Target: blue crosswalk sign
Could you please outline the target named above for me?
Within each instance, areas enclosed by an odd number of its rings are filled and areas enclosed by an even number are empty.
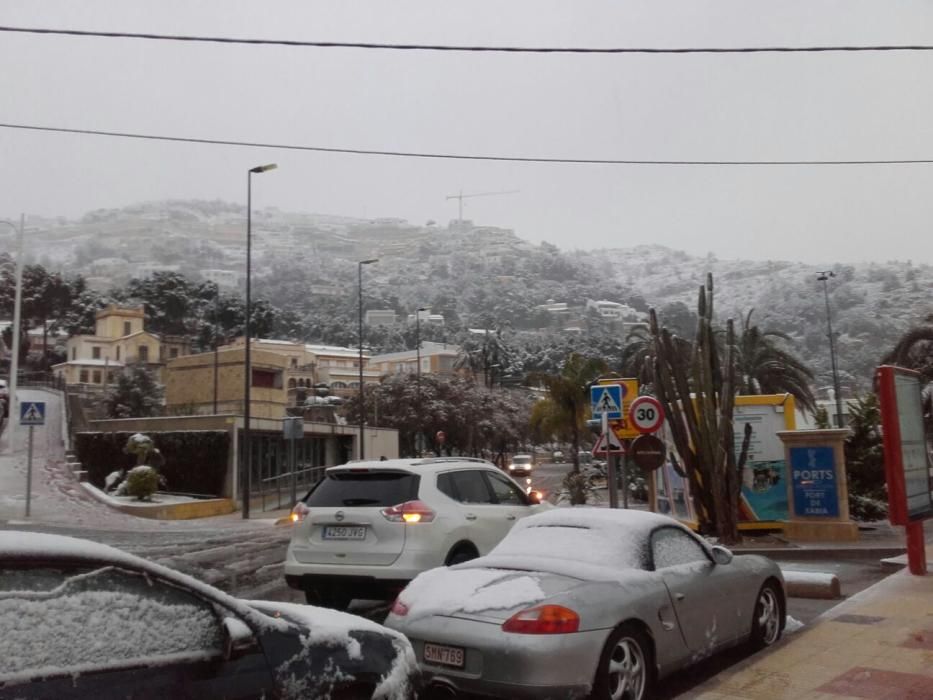
[[[590,390],[592,414],[594,418],[598,418],[605,414],[609,420],[618,420],[623,418],[622,397],[623,399],[623,388],[621,384],[593,385]]]
[[[23,402],[20,406],[20,425],[29,426],[40,426],[45,424],[45,402],[40,402],[34,401],[32,402]]]

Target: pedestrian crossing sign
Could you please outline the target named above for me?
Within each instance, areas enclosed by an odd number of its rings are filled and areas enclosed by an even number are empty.
[[[20,425],[29,426],[40,426],[45,424],[45,402],[37,402],[23,402],[20,406]]]
[[[610,420],[617,420],[623,418],[623,385],[619,384],[610,384],[592,386],[590,390],[592,414],[595,419],[604,415]]]

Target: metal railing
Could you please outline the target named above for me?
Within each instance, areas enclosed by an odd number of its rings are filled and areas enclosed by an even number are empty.
[[[19,371],[17,374],[17,387],[45,387],[64,391],[65,386],[65,382],[63,378],[55,376],[52,372],[33,372]],[[0,378],[8,379],[5,376]]]
[[[297,498],[301,498],[308,489],[323,477],[326,466],[317,466],[299,469],[294,472],[286,472],[265,478],[260,480],[259,494],[252,494],[261,498],[261,511],[291,508],[294,504],[292,493],[293,476],[296,483]]]

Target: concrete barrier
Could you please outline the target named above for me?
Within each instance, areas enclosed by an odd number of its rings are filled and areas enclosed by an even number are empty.
[[[834,599],[842,598],[840,582],[836,575],[825,573],[788,570],[782,570],[788,597],[797,598]]]

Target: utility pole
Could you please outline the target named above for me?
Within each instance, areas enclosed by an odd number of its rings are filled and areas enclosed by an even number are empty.
[[[418,307],[415,313],[416,319],[416,368],[417,412],[417,430],[415,443],[416,456],[420,457],[422,448],[423,440],[421,405],[421,348],[420,321],[422,312],[428,311],[428,307]]]
[[[822,271],[817,273],[817,280],[823,282],[826,310],[831,361],[836,408],[836,427],[841,428],[845,427],[842,406],[841,390],[838,375],[833,331],[831,321],[831,311],[828,293],[828,279],[835,276],[834,271]]]
[[[17,254],[15,272],[14,312],[12,332],[12,352],[8,385],[8,398],[7,405],[9,426],[7,430],[9,437],[7,446],[10,454],[14,453],[15,432],[13,426],[18,425],[19,417],[17,400],[20,344],[21,314],[22,300],[23,248],[23,239],[25,215],[21,213],[20,224],[17,233]],[[0,221],[5,224],[16,230],[15,226],[12,222]]]

